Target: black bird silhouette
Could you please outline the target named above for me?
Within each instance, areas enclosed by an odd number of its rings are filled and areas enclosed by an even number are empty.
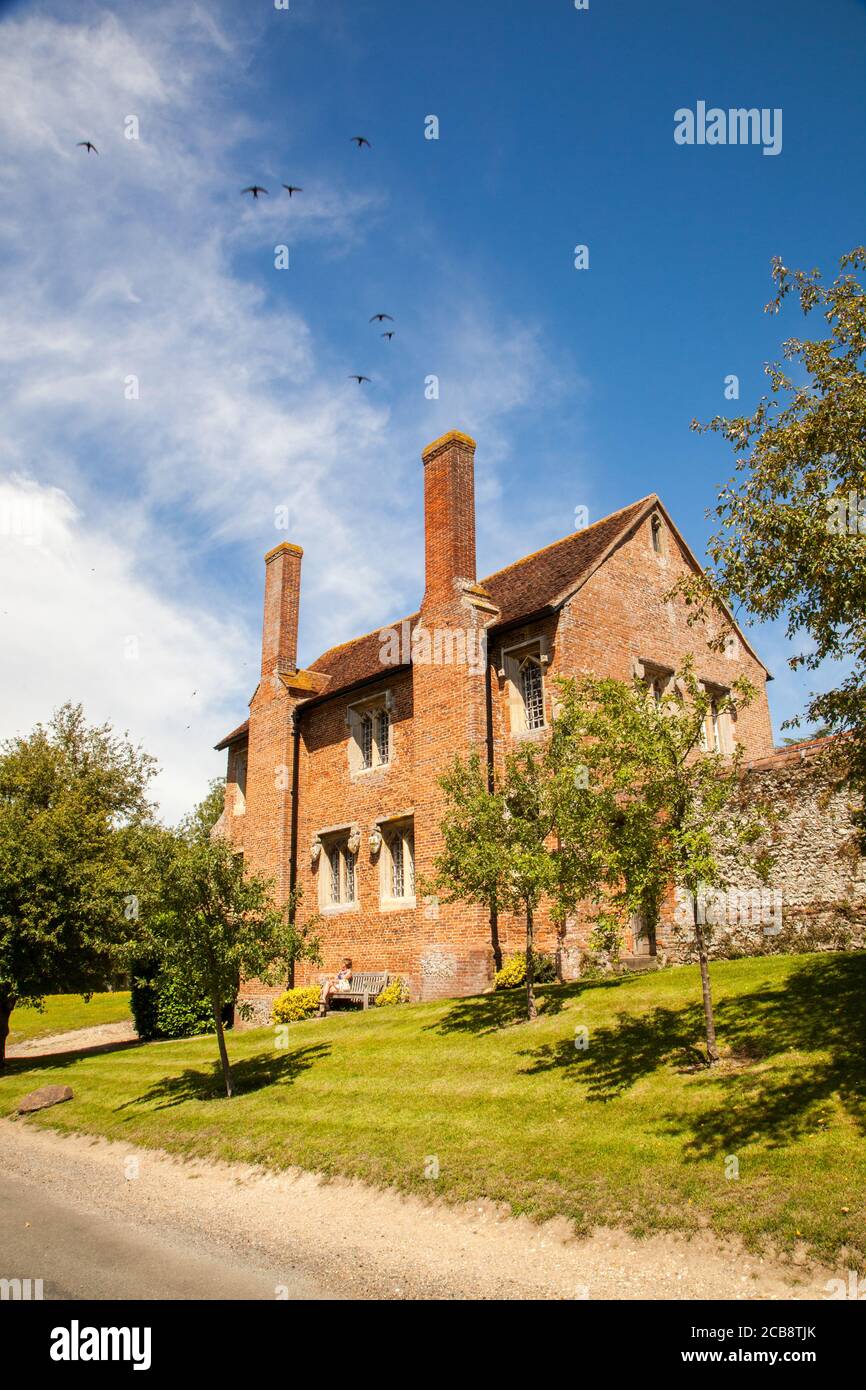
[[[77,142],[77,147],[84,147],[88,153],[92,152],[98,155],[98,151],[91,141],[87,140]]]
[[[301,187],[283,184],[284,190],[285,188],[291,198],[295,192],[304,191]]]
[[[357,381],[359,385],[365,382],[371,383],[371,379],[367,376],[356,374],[350,374],[349,379]]]
[[[394,330],[390,331],[386,331],[381,334],[382,337],[387,339],[390,341],[394,335]]]
[[[260,194],[269,194],[267,189],[257,185],[253,185],[241,190],[242,194],[250,193],[257,200]]]
[[[365,145],[371,149],[371,142],[366,137],[357,135],[350,138],[356,144],[359,149]]]
[[[385,320],[394,321],[393,316],[385,313],[379,313],[372,316],[369,321],[370,323],[378,321],[380,322]]]

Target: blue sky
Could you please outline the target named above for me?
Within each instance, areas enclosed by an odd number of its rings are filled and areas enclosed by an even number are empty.
[[[167,814],[178,815],[223,766],[209,745],[244,716],[258,666],[263,552],[286,535],[304,547],[301,658],[413,610],[423,585],[420,449],[451,426],[476,436],[480,575],[569,532],[577,505],[594,518],[657,490],[700,555],[709,529],[704,515],[731,469],[724,444],[689,432],[690,420],[752,407],[763,386],[762,367],[799,320],[765,316],[771,256],[832,273],[842,252],[864,239],[863,71],[866,7],[858,1],[701,4],[552,0],[437,0],[291,0],[288,12],[265,0],[154,4],[22,3],[1,5],[0,310],[9,325],[0,357],[6,416],[0,447],[0,569],[5,677],[0,695],[0,731],[22,731],[68,696],[143,739],[164,765],[159,791]],[[674,144],[674,111],[697,104],[782,109],[782,151]],[[786,672],[788,646],[778,625],[754,638],[777,678],[770,690],[776,728],[823,678]],[[396,317],[390,344],[367,319],[379,309]],[[740,377],[740,405],[724,400],[725,376]],[[272,190],[256,204],[238,191],[254,181]],[[573,269],[575,244],[589,246],[589,270]],[[290,269],[275,270],[274,246],[289,246]],[[439,376],[440,399],[425,400],[425,377]],[[429,114],[440,119],[439,140],[423,138]],[[139,140],[124,138],[127,116],[139,118]],[[278,507],[290,511],[289,532],[274,527]],[[126,399],[128,377],[138,377],[138,399]],[[282,182],[304,187],[290,203]],[[75,148],[90,137],[99,157]],[[374,379],[359,390],[349,372]]]

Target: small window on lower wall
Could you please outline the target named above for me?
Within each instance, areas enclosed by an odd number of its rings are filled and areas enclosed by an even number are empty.
[[[321,909],[354,907],[358,904],[357,885],[357,857],[348,847],[348,834],[331,837],[324,841],[319,867],[319,901]]]
[[[380,858],[380,898],[382,907],[415,906],[415,876],[414,827],[411,819],[397,822],[382,824],[383,848]]]

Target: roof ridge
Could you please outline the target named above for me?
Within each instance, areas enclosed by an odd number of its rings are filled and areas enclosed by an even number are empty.
[[[394,620],[380,624],[376,628],[324,650],[306,669],[315,669],[316,663],[326,657],[358,642],[363,641],[380,633],[386,628],[397,626],[403,622],[411,620],[412,617],[419,616],[419,611]]]
[[[595,528],[641,506],[652,500],[660,501],[658,494],[653,492],[604,516],[587,526],[574,531],[552,542],[489,574],[478,582],[484,584],[529,561],[534,559],[579,536],[583,536]]]
[[[653,492],[604,516],[587,526],[549,543],[475,582],[484,585],[489,581],[573,539],[577,536],[583,536],[593,529],[622,515],[654,499],[659,501],[657,493]],[[366,633],[362,634],[326,649],[317,656],[307,669],[315,669],[317,663],[329,656],[379,633],[386,627],[392,627],[420,615],[420,609],[392,622],[384,623]]]

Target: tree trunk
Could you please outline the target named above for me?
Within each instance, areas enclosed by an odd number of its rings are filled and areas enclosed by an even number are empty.
[[[231,1098],[234,1094],[232,1076],[225,1041],[222,1017],[222,1009],[221,1004],[217,996],[212,997],[212,1007],[216,1028],[220,1059],[226,1088],[227,1097]]]
[[[695,928],[695,936],[700,966],[701,979],[706,1026],[707,1049],[708,1061],[711,1066],[719,1062],[720,1058],[717,1045],[712,1002],[706,941],[704,935],[703,927],[696,919]]]
[[[537,1008],[534,993],[534,963],[533,940],[533,914],[531,905],[527,902],[526,909],[526,984],[527,1006],[527,1017],[530,1022],[537,1018]]]
[[[9,1021],[15,1002],[14,996],[0,990],[0,1070],[5,1069],[5,1054],[6,1042],[9,1032]]]

